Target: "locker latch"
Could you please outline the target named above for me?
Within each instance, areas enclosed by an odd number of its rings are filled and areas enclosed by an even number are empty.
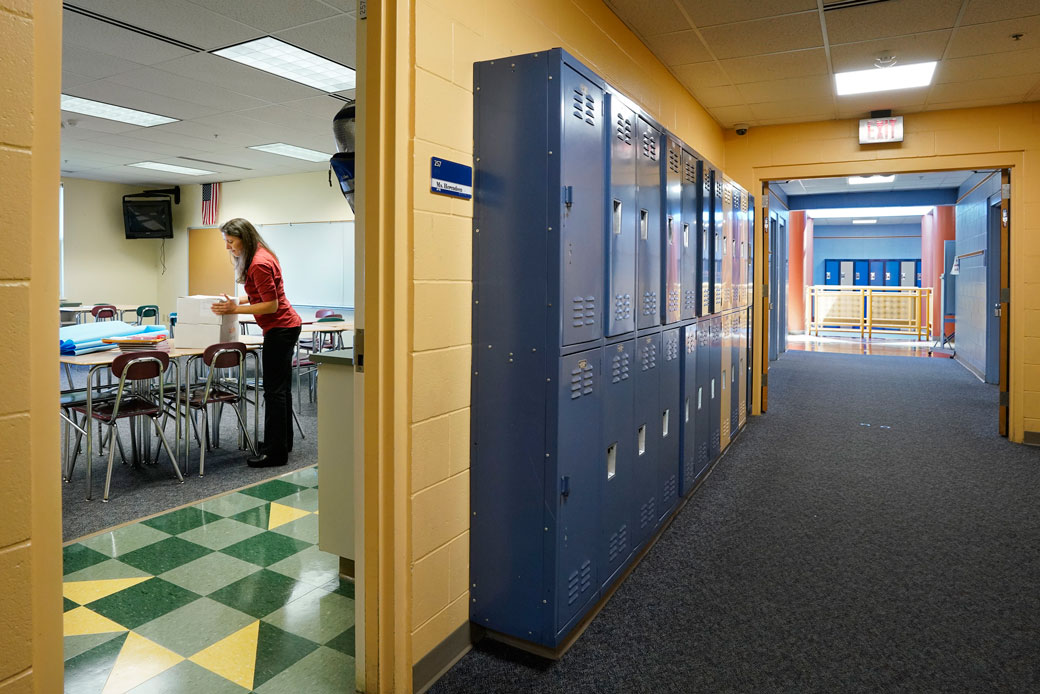
[[[563,476],[561,479],[561,496],[565,498],[569,497],[570,489],[570,480],[569,476]]]
[[[571,207],[573,202],[573,186],[568,185],[563,187],[563,202],[567,207]]]

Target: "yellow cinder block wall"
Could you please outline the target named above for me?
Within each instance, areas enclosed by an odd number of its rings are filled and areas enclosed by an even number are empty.
[[[0,405],[0,548],[0,694],[62,691],[62,666],[60,488],[57,416],[58,371],[56,362],[58,277],[59,107],[61,39],[61,4],[50,0],[0,0],[0,181],[0,243],[4,250],[0,263]]]
[[[580,59],[690,145],[718,165],[723,165],[723,131],[628,28],[599,0],[416,0],[414,19],[414,129],[412,133],[411,328],[410,482],[412,587],[411,619],[413,664],[468,620],[469,530],[469,429],[471,330],[472,203],[429,193],[430,157],[436,156],[470,165],[473,152],[473,62],[562,47]]]
[[[916,113],[904,117],[904,143],[862,146],[858,144],[858,120],[834,121],[751,128],[745,137],[728,131],[725,142],[725,172],[757,194],[763,181],[856,174],[964,170],[1010,167],[1012,194],[1011,216],[1010,425],[1010,439],[1021,443],[1026,432],[1040,432],[1040,277],[1035,270],[1040,264],[1040,171],[1040,103]],[[761,325],[762,302],[756,302],[756,327]],[[756,276],[761,278],[763,253],[756,257]],[[756,231],[756,248],[763,248],[761,226]],[[994,430],[997,425],[997,407],[992,412]],[[756,366],[756,387],[760,380],[760,369]]]

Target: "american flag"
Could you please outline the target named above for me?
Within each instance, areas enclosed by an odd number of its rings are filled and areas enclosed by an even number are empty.
[[[219,215],[220,187],[220,183],[202,184],[202,223],[206,225],[217,223]]]

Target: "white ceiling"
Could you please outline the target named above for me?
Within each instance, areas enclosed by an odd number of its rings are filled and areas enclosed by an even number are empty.
[[[336,152],[331,120],[345,102],[319,90],[210,54],[212,50],[270,35],[352,68],[356,66],[355,0],[75,0],[65,4],[63,35],[63,93],[176,118],[178,122],[146,128],[62,111],[62,175],[97,180],[147,184],[202,183],[327,169],[327,162],[310,162],[247,149],[251,146],[281,142],[329,153]],[[215,171],[215,175],[191,176],[127,167],[144,160]],[[336,93],[352,101],[353,90]]]
[[[1024,102],[1040,100],[1040,0],[604,0],[723,127],[868,117],[871,110],[891,109],[895,115],[933,110]],[[834,95],[834,73],[873,68],[875,59],[887,53],[902,64],[939,60],[932,86],[844,97]]]
[[[796,195],[845,193],[887,192],[903,190],[958,188],[975,172],[972,171],[949,171],[945,172],[896,174],[891,183],[848,184],[848,177],[804,179],[770,183],[771,186],[778,186],[787,196]]]

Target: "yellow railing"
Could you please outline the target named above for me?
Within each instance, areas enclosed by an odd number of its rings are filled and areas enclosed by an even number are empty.
[[[807,286],[806,310],[809,332],[818,336],[820,331],[859,332],[861,337],[872,337],[874,332],[884,333],[913,334],[919,340],[928,339],[932,331],[932,288],[911,287],[827,286]]]

